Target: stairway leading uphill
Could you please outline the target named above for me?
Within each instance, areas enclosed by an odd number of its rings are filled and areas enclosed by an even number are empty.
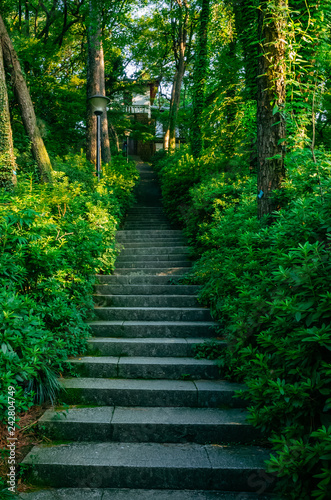
[[[123,229],[117,232],[117,243],[121,249],[113,276],[99,276],[95,299],[97,320],[91,323],[93,335],[89,342],[89,356],[70,360],[80,376],[62,380],[65,391],[61,397],[71,408],[65,413],[47,410],[39,422],[45,435],[55,441],[50,445],[35,446],[24,460],[24,464],[33,464],[32,479],[44,489],[19,495],[26,500],[68,499],[129,500],[157,499],[162,500],[222,500],[267,499],[275,478],[264,473],[264,461],[268,456],[268,451],[251,443],[259,435],[246,422],[245,402],[231,397],[240,385],[219,380],[218,370],[214,361],[194,358],[194,345],[213,338],[215,325],[208,310],[200,306],[196,298],[198,286],[175,284],[189,270],[188,248],[181,231],[171,227],[163,211],[159,190],[151,168],[138,162],[141,178],[137,191],[137,203],[129,212]]]

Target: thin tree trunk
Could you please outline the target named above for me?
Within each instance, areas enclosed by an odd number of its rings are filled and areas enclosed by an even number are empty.
[[[7,69],[11,74],[12,78],[12,83],[21,112],[24,126],[31,142],[33,154],[39,169],[42,182],[47,182],[51,181],[51,174],[52,168],[51,163],[36,121],[36,117],[30,94],[25,81],[17,55],[0,14],[0,36],[3,52],[5,65]]]
[[[87,98],[96,94],[105,95],[104,57],[103,53],[100,14],[99,12],[95,13],[96,8],[90,1],[90,25],[88,28],[88,52],[87,75]],[[87,148],[86,155],[88,160],[95,164],[97,148],[96,141],[96,134],[97,120],[88,102],[87,109]],[[101,146],[102,154],[102,160],[107,164],[110,160],[110,149],[108,131],[108,122],[106,113],[104,113],[101,119],[102,135]]]
[[[274,12],[267,6],[267,2],[262,1],[258,13],[258,21],[260,42],[257,113],[257,137],[258,159],[258,215],[260,219],[264,215],[269,214],[277,208],[271,198],[272,192],[280,187],[285,176],[284,155],[285,124],[281,111],[285,101],[285,44],[284,40],[285,22],[285,16],[284,11],[287,5],[287,0],[275,0],[276,8]]]
[[[30,21],[29,8],[29,4],[28,0],[25,0],[25,14],[24,31],[26,36],[29,37],[30,33]]]
[[[110,144],[109,137],[108,122],[107,113],[105,112],[101,117],[101,155],[103,163],[108,163],[111,161]],[[104,59],[104,54],[103,50],[102,41],[100,43],[100,92],[102,95],[106,95],[105,88],[105,82]]]
[[[200,15],[197,52],[195,60],[194,71],[193,105],[193,120],[191,128],[192,144],[192,152],[194,157],[196,158],[200,156],[203,148],[203,141],[201,127],[201,118],[204,107],[205,87],[208,59],[208,50],[207,46],[208,36],[208,28],[210,12],[210,0],[202,0],[202,7]]]
[[[175,151],[176,143],[176,130],[177,118],[180,101],[182,83],[187,63],[186,59],[188,58],[186,53],[187,45],[188,13],[189,8],[186,1],[176,0],[177,5],[180,9],[180,16],[182,16],[179,20],[178,31],[176,29],[176,23],[174,23],[173,30],[173,47],[175,58],[177,62],[173,83],[170,105],[168,122],[164,137],[164,149],[171,152]],[[190,49],[191,38],[189,36],[189,47]]]
[[[10,189],[16,184],[16,169],[13,145],[12,131],[11,127],[7,89],[6,84],[4,67],[2,46],[0,42],[0,187]]]
[[[177,74],[177,81],[175,87],[174,97],[174,101],[170,115],[169,126],[169,150],[173,152],[176,147],[176,131],[177,119],[180,101],[182,83],[186,65],[185,63],[184,56],[180,57],[179,66]]]
[[[21,32],[22,24],[22,0],[19,0],[18,8],[19,22],[19,32]]]
[[[116,146],[118,152],[120,151],[120,147],[119,138],[115,128],[112,124],[113,123],[109,122],[109,125],[111,133],[113,134]]]
[[[174,78],[170,103],[169,116],[168,122],[164,137],[164,150],[174,151],[176,146],[176,128],[178,112],[180,101],[181,90],[183,78],[186,66],[185,59],[184,60],[185,52],[185,45],[186,44],[182,43],[178,65]]]

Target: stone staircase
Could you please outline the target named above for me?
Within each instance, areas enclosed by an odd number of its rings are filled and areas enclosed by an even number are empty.
[[[164,214],[160,201],[160,193],[150,167],[138,163],[142,179],[137,190],[137,203],[129,212],[123,230],[117,232],[117,242],[121,249],[114,276],[100,276],[95,292],[95,311],[97,320],[90,323],[93,335],[89,342],[89,355],[69,361],[81,376],[63,379],[64,392],[61,399],[71,406],[67,412],[46,411],[39,423],[45,435],[53,440],[52,444],[34,447],[24,460],[24,464],[33,464],[32,480],[44,489],[29,493],[21,494],[20,498],[38,500],[57,499],[144,500],[155,498],[161,500],[234,500],[271,498],[268,492],[274,485],[275,479],[263,471],[263,462],[268,456],[268,451],[251,443],[258,437],[257,431],[246,423],[245,401],[231,398],[240,385],[220,380],[215,361],[194,358],[194,345],[215,337],[215,325],[208,310],[200,306],[196,298],[198,286],[175,284],[189,269],[188,249],[181,231],[172,228]]]

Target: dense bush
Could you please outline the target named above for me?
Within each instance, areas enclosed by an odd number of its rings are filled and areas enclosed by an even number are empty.
[[[311,152],[304,150],[287,155],[288,176],[283,189],[275,193],[282,207],[274,216],[275,222],[269,225],[268,220],[257,221],[256,177],[247,167],[229,166],[224,170],[224,162],[215,160],[213,169],[209,165],[194,171],[194,161],[187,152],[163,159],[159,163],[159,173],[166,205],[183,224],[187,235],[194,247],[197,259],[189,280],[204,284],[200,296],[201,303],[211,307],[212,314],[220,323],[219,329],[227,340],[227,348],[218,356],[222,375],[234,380],[245,382],[248,388],[244,394],[250,400],[249,421],[263,430],[270,439],[274,449],[267,469],[278,474],[283,495],[293,499],[330,498],[331,490],[331,351],[331,266],[330,243],[331,221],[331,198],[330,159],[326,154],[318,153],[316,165],[311,159]],[[177,196],[172,196],[169,187],[174,182]],[[179,199],[178,207],[174,206],[173,199]],[[200,352],[210,354],[205,346]]]
[[[34,403],[56,398],[58,387],[57,377],[65,368],[65,359],[85,352],[89,330],[84,322],[92,308],[92,291],[96,273],[104,273],[112,271],[116,253],[114,239],[115,233],[122,216],[133,199],[132,189],[138,177],[135,165],[121,158],[114,158],[112,164],[105,167],[103,179],[98,184],[91,169],[82,156],[70,155],[63,160],[57,159],[51,186],[33,183],[32,176],[19,178],[18,187],[11,193],[0,191],[0,349],[1,390],[0,397],[0,418],[5,422],[7,403],[7,387],[15,386],[16,413],[26,410]]]

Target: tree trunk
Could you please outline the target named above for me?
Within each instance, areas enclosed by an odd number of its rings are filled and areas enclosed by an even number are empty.
[[[169,117],[167,126],[164,137],[164,149],[173,152],[176,146],[176,130],[177,118],[180,101],[181,90],[183,78],[186,66],[185,59],[185,43],[181,42],[181,47],[179,59],[178,66],[175,73],[172,90],[169,113]]]
[[[118,152],[120,152],[120,147],[119,138],[117,132],[115,128],[110,121],[109,124],[110,130],[114,137],[114,139],[116,146]]]
[[[11,126],[7,91],[3,59],[2,45],[0,43],[0,188],[11,189],[16,183],[16,167],[13,146],[12,131]]]
[[[274,12],[265,1],[261,2],[258,14],[259,37],[260,41],[259,52],[257,118],[258,177],[258,214],[259,218],[274,211],[277,207],[271,198],[272,192],[280,187],[285,176],[284,155],[285,123],[281,112],[285,101],[285,46],[284,37],[287,0],[276,0]]]
[[[87,73],[87,98],[96,94],[105,95],[104,55],[103,53],[101,27],[100,15],[99,11],[95,13],[96,8],[90,1],[90,24],[88,28],[88,50]],[[96,154],[97,150],[96,139],[96,134],[97,120],[88,101],[87,106],[87,147],[86,158],[96,165]],[[107,114],[105,112],[101,118],[102,137],[101,144],[102,160],[107,164],[110,160],[110,151]]]
[[[107,113],[105,112],[101,117],[101,155],[103,163],[108,163],[111,161],[110,144],[109,137],[108,122]],[[106,95],[105,88],[105,82],[104,59],[104,54],[103,50],[102,41],[100,43],[100,90],[102,95]]]
[[[245,72],[245,95],[249,99],[255,101],[257,100],[257,86],[258,64],[258,26],[257,13],[259,0],[237,0],[233,2],[233,6],[235,17],[235,23],[237,35],[242,47],[243,61]]]
[[[210,0],[202,0],[202,7],[200,15],[200,19],[198,37],[198,43],[197,52],[195,60],[194,71],[193,105],[193,120],[191,128],[192,153],[195,158],[200,157],[203,147],[203,141],[201,127],[201,119],[204,106],[206,77],[208,60],[208,49],[207,45],[208,35],[208,28],[210,12]]]
[[[177,118],[180,101],[182,83],[187,63],[188,56],[186,48],[190,51],[192,39],[192,29],[191,32],[191,36],[189,36],[189,41],[187,44],[187,32],[189,24],[189,7],[186,1],[176,0],[176,3],[179,8],[179,15],[178,26],[172,19],[173,30],[172,35],[173,47],[176,63],[176,69],[173,83],[168,122],[164,137],[164,149],[171,152],[175,151],[176,143],[176,130]]]
[[[40,172],[42,182],[50,182],[52,168],[50,160],[42,138],[36,122],[36,118],[32,102],[25,80],[23,76],[18,58],[0,14],[0,36],[3,52],[5,65],[12,77],[12,83],[19,106],[21,111],[23,123],[32,145],[32,151]]]
[[[29,8],[29,4],[28,0],[25,0],[25,14],[24,31],[25,34],[28,38],[30,35],[30,21]]]
[[[169,150],[173,152],[176,147],[176,131],[177,119],[180,101],[182,83],[186,65],[184,57],[180,59],[179,68],[177,74],[177,80],[175,88],[174,103],[172,108],[172,112],[170,116],[169,127]]]

